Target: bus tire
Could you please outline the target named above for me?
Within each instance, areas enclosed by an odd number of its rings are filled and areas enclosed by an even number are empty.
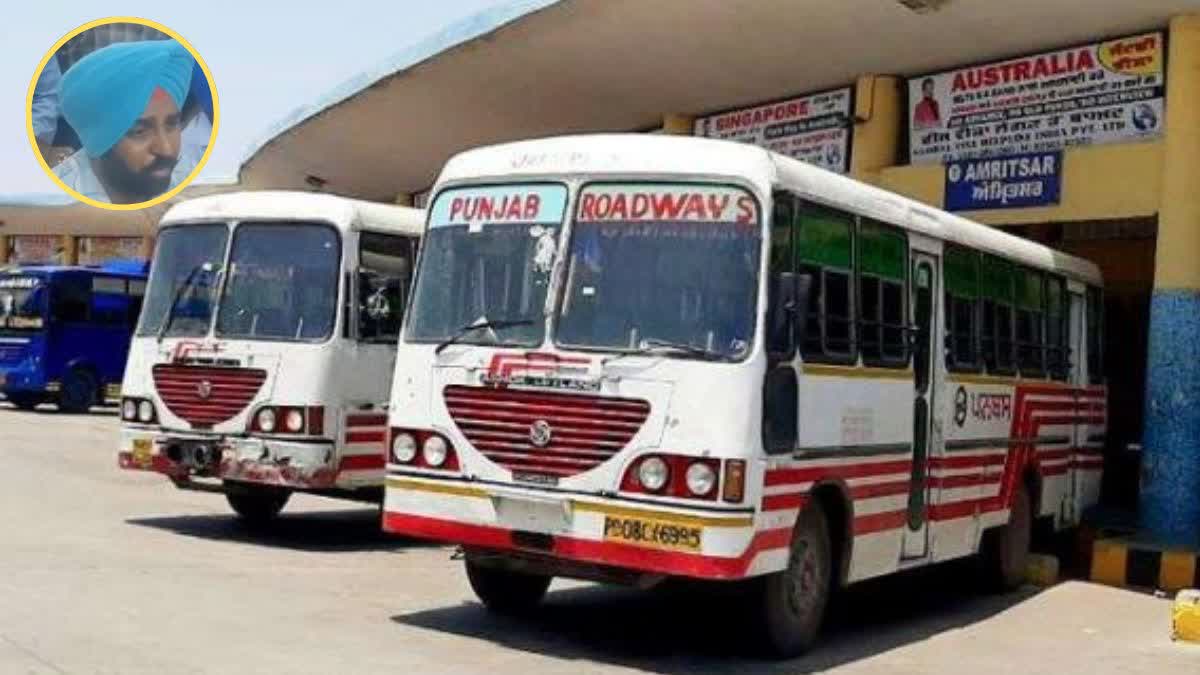
[[[86,370],[79,368],[73,368],[67,374],[62,383],[58,401],[58,407],[61,412],[72,414],[86,413],[95,402],[98,385],[94,376]]]
[[[820,505],[812,503],[799,515],[789,550],[788,566],[785,570],[766,576],[760,583],[761,595],[758,599],[756,609],[761,621],[760,633],[767,651],[777,658],[788,658],[798,656],[808,651],[818,636],[832,589],[832,552],[827,519]]]
[[[14,405],[18,409],[24,411],[31,411],[35,409],[43,402],[43,398],[37,394],[27,393],[8,393],[6,396],[8,401]]]
[[[290,499],[291,492],[285,489],[266,486],[238,486],[233,489],[226,488],[225,496],[230,506],[240,519],[250,525],[263,525],[275,519]]]
[[[526,573],[502,568],[483,565],[475,561],[468,555],[464,560],[468,580],[475,594],[488,610],[498,614],[509,615],[518,615],[528,612],[538,605],[545,595],[552,580],[551,576]]]
[[[984,536],[981,554],[985,582],[988,590],[1003,592],[1015,590],[1024,583],[1031,544],[1033,524],[1032,513],[1032,504],[1028,489],[1024,484],[1020,484],[1015,491],[1008,524],[987,531]]]

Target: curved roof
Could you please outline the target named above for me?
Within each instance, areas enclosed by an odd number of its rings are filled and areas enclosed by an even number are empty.
[[[423,211],[419,209],[368,202],[319,193],[286,191],[248,191],[225,193],[192,199],[175,205],[163,216],[160,226],[186,221],[213,219],[261,219],[328,220],[341,230],[362,229],[398,232],[420,236],[424,225]]]

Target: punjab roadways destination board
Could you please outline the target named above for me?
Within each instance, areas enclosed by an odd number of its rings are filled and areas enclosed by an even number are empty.
[[[1003,61],[967,67],[909,79],[910,152],[912,164],[946,162],[962,159],[1054,151],[1072,146],[1140,140],[1162,135],[1165,93],[1163,33],[1149,33]]]
[[[731,110],[699,118],[695,122],[694,134],[699,136],[745,142],[840,173],[848,172],[851,129],[851,89],[847,87],[746,108]]]

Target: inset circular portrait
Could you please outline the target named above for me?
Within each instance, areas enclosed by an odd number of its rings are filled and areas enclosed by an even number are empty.
[[[210,71],[196,50],[175,31],[152,21],[130,17],[114,17],[88,22],[60,39],[41,60],[29,88],[27,100],[27,132],[40,165],[62,189],[80,201],[105,209],[128,210],[150,207],[174,196],[195,178],[204,165],[215,140],[219,117],[216,90]]]

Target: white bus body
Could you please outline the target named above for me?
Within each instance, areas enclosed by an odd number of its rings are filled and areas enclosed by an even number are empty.
[[[161,220],[146,301],[124,374],[119,466],[166,474],[178,487],[225,492],[233,508],[245,518],[260,519],[275,516],[293,490],[378,500],[383,480],[385,411],[397,337],[423,221],[422,211],[317,194],[266,191],[222,194],[190,200],[173,207]]]
[[[487,605],[503,609],[536,601],[553,575],[647,582],[666,576],[732,580],[766,575],[760,605],[772,648],[793,654],[811,643],[830,587],[988,550],[998,582],[1011,585],[1024,561],[1034,520],[1067,528],[1097,499],[1106,411],[1099,369],[1099,270],[1090,263],[839,175],[748,145],[694,138],[602,135],[543,139],[472,150],[450,159],[434,188],[410,310],[402,332],[389,414],[389,461],[383,520],[386,531],[462,544],[473,586]],[[515,326],[465,330],[449,345],[455,329],[482,321],[518,321]],[[947,259],[953,284],[942,283]]]

